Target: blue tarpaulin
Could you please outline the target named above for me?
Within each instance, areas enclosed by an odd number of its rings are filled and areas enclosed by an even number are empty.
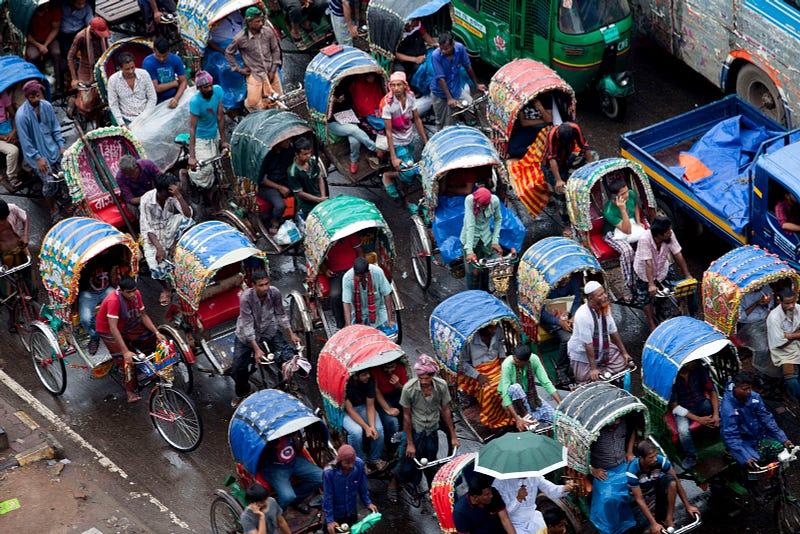
[[[304,81],[308,110],[313,113],[328,117],[329,104],[336,86],[343,78],[358,74],[374,73],[383,75],[383,71],[376,61],[368,54],[361,50],[346,46],[341,46],[339,51],[331,52],[324,51],[317,54],[309,64],[306,70]]]
[[[717,124],[699,139],[689,151],[681,154],[696,158],[711,171],[710,175],[692,182],[686,181],[692,190],[711,211],[729,222],[734,231],[742,233],[749,220],[749,192],[748,169],[760,145],[765,141],[781,133],[757,125],[745,116],[738,115]],[[680,165],[671,169],[678,176],[684,176],[686,169]]]
[[[216,84],[220,85],[224,92],[222,103],[225,110],[238,108],[242,107],[247,91],[245,77],[231,69],[224,54],[208,48],[204,54],[202,68],[211,74]],[[243,65],[240,55],[237,52],[236,57],[240,65]]]
[[[462,245],[460,239],[464,216],[464,196],[450,196],[440,195],[432,226],[435,241],[438,245],[443,260],[447,265],[463,257]],[[520,252],[525,236],[525,227],[516,214],[501,202],[502,222],[500,236],[500,243],[506,250],[513,248]]]
[[[8,55],[0,57],[0,92],[4,91],[13,85],[24,80],[34,79],[38,79],[45,85],[47,94],[49,94],[49,83],[43,74],[39,71],[37,67],[18,56]]]

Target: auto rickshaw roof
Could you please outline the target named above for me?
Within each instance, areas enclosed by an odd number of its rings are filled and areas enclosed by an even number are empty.
[[[8,0],[9,17],[12,24],[24,35],[28,35],[29,25],[36,10],[48,2],[48,0]]]
[[[340,239],[370,228],[376,228],[380,230],[389,253],[393,258],[395,249],[392,233],[389,227],[378,208],[370,201],[348,195],[340,195],[324,201],[313,208],[307,217],[306,224],[305,250],[308,266],[308,274],[312,279],[317,276],[319,267],[333,244]]]
[[[432,312],[429,320],[430,336],[436,358],[448,370],[453,373],[458,373],[460,356],[465,346],[469,344],[477,331],[486,326],[493,324],[498,325],[503,322],[509,324],[519,332],[520,328],[517,316],[504,302],[489,293],[479,290],[467,290],[456,294],[441,302]]]
[[[32,79],[38,79],[45,87],[49,94],[49,83],[46,77],[39,70],[36,66],[15,55],[8,55],[4,56],[0,56],[0,93],[20,82]]]
[[[453,509],[457,496],[458,479],[467,467],[474,463],[478,452],[473,452],[457,456],[440,468],[435,474],[430,490],[432,505],[443,534],[456,534],[457,530],[454,523],[453,514]]]
[[[425,199],[429,209],[433,211],[438,203],[439,180],[447,171],[485,166],[500,166],[502,162],[497,152],[489,139],[479,130],[470,126],[457,125],[444,128],[430,137],[422,152],[419,169],[425,194]]]
[[[434,14],[446,5],[450,4],[450,0],[370,0],[367,9],[367,24],[370,49],[380,51],[384,56],[394,57],[397,48],[403,37],[404,27],[407,22]]]
[[[711,357],[728,346],[735,352],[734,344],[724,335],[706,322],[687,316],[680,316],[668,320],[660,324],[647,338],[642,355],[642,379],[644,388],[655,394],[665,402],[669,401],[677,374],[682,367],[693,361],[700,360],[712,365]]]
[[[602,269],[599,262],[593,254],[574,240],[558,236],[544,238],[532,245],[522,256],[518,269],[518,287],[520,312],[530,318],[538,324],[540,314],[543,304],[551,290],[562,280],[577,272],[600,272]]]
[[[95,219],[83,217],[71,217],[56,223],[45,235],[39,257],[39,269],[43,285],[58,315],[63,319],[68,319],[71,305],[78,296],[81,270],[91,259],[117,245],[125,246],[131,252],[131,276],[135,277],[138,270],[139,249],[137,244],[129,234],[120,231],[110,224]]]
[[[488,119],[491,125],[495,136],[504,143],[509,140],[520,110],[533,99],[546,92],[553,91],[560,91],[570,98],[571,102],[575,104],[575,94],[573,88],[553,70],[540,62],[530,59],[517,59],[502,66],[491,78],[488,90],[489,95],[487,111]]]
[[[584,474],[589,474],[589,458],[591,445],[595,442],[602,428],[617,419],[632,413],[641,413],[644,418],[645,435],[649,434],[649,415],[646,406],[636,397],[622,389],[605,382],[593,382],[579,387],[565,396],[556,408],[555,415],[555,423],[556,439],[568,448],[568,463],[570,467]]]
[[[331,107],[334,92],[339,83],[345,78],[353,75],[375,73],[386,83],[385,72],[371,55],[361,50],[348,46],[330,45],[319,52],[308,65],[305,72],[304,85],[308,110],[312,118],[317,122],[326,123]]]
[[[656,201],[647,176],[641,165],[634,161],[623,158],[606,158],[584,165],[571,174],[566,186],[567,208],[570,220],[578,230],[588,232],[592,226],[591,212],[592,190],[598,182],[612,172],[628,169],[638,182],[639,190],[644,192],[643,202],[646,202],[647,207],[656,207]]]
[[[730,336],[738,320],[740,302],[745,294],[758,289],[765,285],[781,280],[792,279],[795,289],[800,286],[800,276],[790,265],[778,257],[756,246],[746,245],[732,250],[714,261],[704,273],[702,281],[702,296],[705,321],[719,330],[726,336]]]
[[[236,462],[241,463],[250,474],[257,473],[261,456],[268,443],[314,424],[322,424],[321,419],[314,414],[310,407],[288,393],[274,389],[265,389],[248,396],[236,409],[231,419],[228,430],[228,440],[231,452]]]
[[[354,373],[401,359],[405,354],[400,346],[393,342],[381,330],[365,325],[350,325],[336,332],[324,345],[319,355],[317,363],[317,380],[320,392],[323,398],[330,427],[341,429],[347,381]]]
[[[181,36],[185,43],[196,49],[195,52],[202,56],[211,32],[211,26],[230,14],[243,8],[262,5],[261,0],[179,0],[177,6],[178,24]]]
[[[311,128],[306,121],[293,112],[275,109],[271,109],[248,114],[237,124],[231,137],[231,159],[234,172],[239,179],[245,179],[257,184],[260,180],[264,160],[272,149],[279,143],[293,137],[311,132]]]
[[[260,250],[243,234],[226,223],[218,221],[207,221],[189,228],[180,238],[175,246],[174,261],[175,267],[173,273],[175,289],[179,296],[196,310],[202,298],[203,291],[219,269],[242,261],[251,257],[260,258],[267,265],[266,255]]]

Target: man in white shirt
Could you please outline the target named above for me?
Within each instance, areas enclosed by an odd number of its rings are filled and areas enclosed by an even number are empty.
[[[800,362],[800,307],[797,303],[797,296],[793,287],[781,287],[777,294],[780,305],[775,307],[769,314],[767,318],[767,335],[772,363],[782,370],[785,384],[788,392],[796,398],[800,398],[800,383],[797,375]]]
[[[541,476],[530,477],[504,480],[496,479],[492,485],[500,494],[505,504],[511,522],[517,534],[538,534],[542,532],[547,532],[547,526],[541,513],[537,510],[536,501],[537,495],[541,492],[552,501],[559,499],[574,489],[576,482],[571,480],[564,485],[556,485]]]
[[[590,281],[584,287],[584,292],[587,296],[587,302],[580,306],[574,315],[573,332],[567,346],[570,362],[576,381],[580,384],[596,381],[607,371],[613,375],[623,371],[628,364],[630,358],[618,332],[617,326],[610,311],[610,302],[603,286],[595,281]]]
[[[151,77],[145,69],[136,68],[133,55],[125,52],[119,54],[117,62],[120,69],[109,78],[107,89],[109,106],[117,125],[123,126],[129,124],[140,115],[150,113],[155,108],[157,101],[157,95]]]

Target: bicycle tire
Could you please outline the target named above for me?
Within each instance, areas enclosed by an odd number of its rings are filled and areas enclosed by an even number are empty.
[[[211,503],[210,512],[210,519],[211,529],[214,534],[238,534],[243,532],[239,519],[243,509],[240,503],[223,490],[218,490],[217,495]]]
[[[169,446],[180,452],[190,452],[196,449],[202,440],[203,432],[202,420],[193,402],[183,391],[164,384],[158,384],[152,389],[149,401],[149,413],[153,424],[159,434]],[[172,436],[173,430],[177,430],[177,436]]]
[[[29,351],[37,377],[48,392],[55,396],[63,394],[66,389],[67,379],[65,362],[60,353],[60,348],[55,340],[44,331],[44,325],[33,328],[30,339],[31,347]]]

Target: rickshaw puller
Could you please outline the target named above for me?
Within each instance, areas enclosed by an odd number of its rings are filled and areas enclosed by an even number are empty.
[[[164,339],[146,312],[140,292],[134,279],[127,276],[120,280],[119,289],[107,295],[101,304],[96,317],[96,330],[111,354],[121,354],[123,358],[123,382],[129,404],[140,400],[137,390],[138,387],[133,359],[135,355],[131,348],[150,354],[155,350],[157,342]]]
[[[490,324],[480,329],[474,336],[471,343],[465,347],[463,356],[461,361],[462,371],[458,376],[458,385],[461,390],[477,399],[480,405],[480,423],[488,428],[499,428],[513,424],[513,420],[509,416],[503,406],[498,388],[501,376],[501,362],[506,356],[503,335],[503,329],[494,324]]]
[[[214,185],[214,171],[212,166],[208,165],[202,168],[198,168],[198,161],[211,159],[220,154],[220,149],[229,149],[225,134],[225,119],[222,101],[224,93],[220,86],[213,84],[213,78],[207,71],[198,71],[195,77],[195,83],[198,91],[189,101],[189,158],[188,162],[190,179],[198,188],[202,189],[205,200],[210,203],[211,197],[211,190]]]
[[[344,312],[345,326],[352,324],[365,324],[379,329],[388,335],[397,330],[394,318],[394,307],[392,299],[392,288],[382,268],[376,265],[371,265],[364,257],[357,257],[353,263],[353,267],[346,272],[342,279],[342,300]]]
[[[0,198],[0,254],[3,266],[11,268],[23,264],[27,258],[27,249],[29,241],[29,226],[27,213],[16,205]],[[13,290],[8,280],[3,278],[2,289],[4,295],[10,295]],[[8,324],[8,329],[10,333],[16,332],[13,314],[9,311]],[[31,271],[28,267],[25,273],[25,282],[28,288],[32,288]]]
[[[529,347],[523,344],[516,347],[512,357],[504,359],[501,365],[501,374],[498,390],[502,399],[502,404],[514,421],[518,431],[527,431],[527,423],[524,419],[528,415],[534,419],[549,424],[553,422],[555,413],[554,408],[539,397],[536,387],[537,383],[542,386],[557,404],[561,402],[561,398],[549,378],[538,356],[534,355]]]
[[[599,380],[602,374],[607,371],[613,375],[623,371],[631,359],[618,332],[616,323],[611,313],[609,300],[604,288],[599,282],[591,281],[584,286],[584,292],[587,296],[587,302],[580,306],[574,317],[573,332],[568,344],[568,350],[575,379],[580,384]]]
[[[633,451],[636,434],[624,417],[619,417],[601,428],[597,438],[590,448],[590,472],[593,478],[593,495],[590,512],[590,520],[598,530],[612,534],[623,534],[636,525],[626,483],[627,464],[634,459]]]
[[[378,512],[377,506],[370,499],[368,483],[364,461],[357,457],[356,453],[352,446],[345,444],[338,449],[335,462],[324,469],[323,474],[323,509],[328,534],[334,534],[341,523],[352,525],[358,521],[358,498],[372,512]]]
[[[130,212],[138,219],[141,197],[148,191],[155,187],[155,178],[162,173],[158,166],[152,161],[148,159],[137,159],[127,153],[119,159],[119,168],[115,178],[120,190],[120,194]]]
[[[775,307],[769,314],[767,318],[767,335],[772,363],[778,368],[782,370],[786,390],[795,398],[800,399],[800,383],[798,379],[798,365],[800,365],[800,307],[797,303],[797,296],[793,287],[781,287],[778,293],[778,298],[780,305]]]
[[[250,368],[254,359],[260,365],[265,354],[261,345],[265,340],[276,356],[278,364],[288,360],[292,354],[292,347],[285,341],[287,335],[295,346],[301,341],[291,329],[288,315],[283,304],[283,299],[279,288],[270,285],[270,279],[267,271],[255,271],[252,275],[252,287],[243,291],[240,297],[240,312],[236,325],[236,338],[234,342],[234,361],[230,371],[235,383],[235,396],[231,403],[234,407],[250,393]]]
[[[463,67],[479,92],[483,92],[487,90],[485,85],[478,82],[471,65],[470,60],[464,45],[454,41],[452,35],[448,32],[441,32],[438,37],[438,48],[432,53],[432,62],[434,74],[430,84],[437,131],[452,124],[452,112],[461,105],[459,101],[465,88],[462,84],[461,69]],[[465,99],[471,101],[471,97],[468,92]]]
[[[460,238],[464,251],[464,259],[467,289],[479,289],[488,290],[488,273],[482,272],[476,265],[479,259],[488,258],[494,253],[502,256],[503,250],[499,243],[501,227],[503,218],[499,198],[484,187],[479,187],[475,192],[465,197],[464,204],[465,208],[463,225]]]
[[[71,78],[71,90],[77,90],[79,83],[88,84],[95,82],[94,69],[96,62],[109,46],[108,40],[110,33],[107,23],[102,17],[97,16],[92,19],[87,27],[78,32],[67,55],[67,63]],[[77,99],[71,101],[67,113],[70,117],[75,105],[84,114],[90,113],[98,106],[99,94],[95,86],[89,90],[79,92]]]

